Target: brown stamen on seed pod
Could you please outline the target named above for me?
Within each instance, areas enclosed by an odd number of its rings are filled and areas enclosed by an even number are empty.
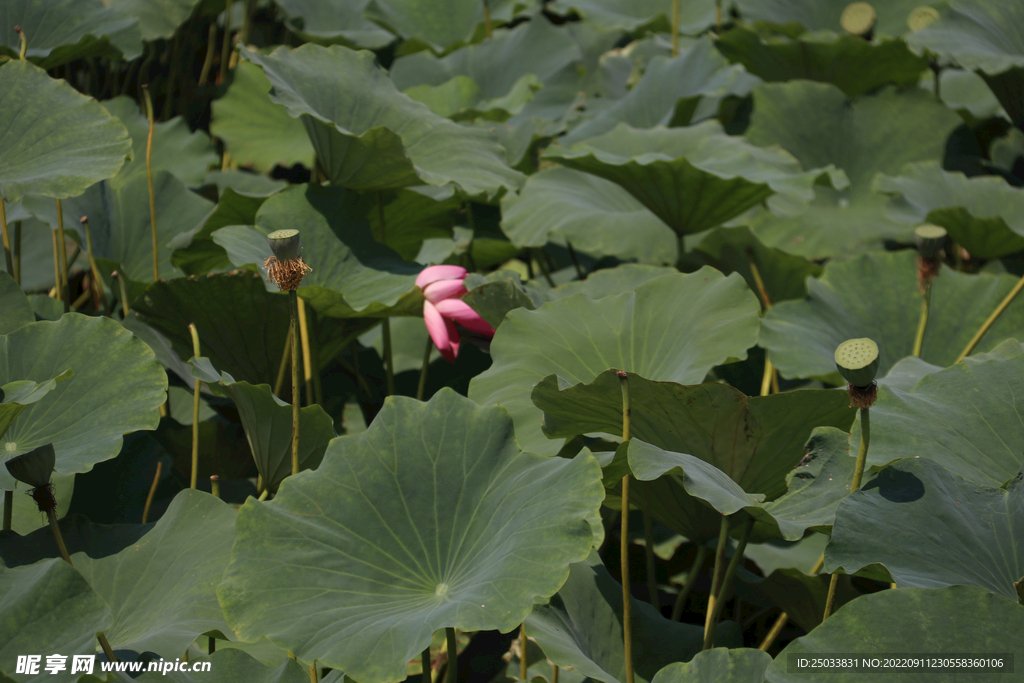
[[[917,256],[918,274],[918,280],[920,291],[925,294],[933,279],[939,274],[942,262],[940,259],[921,256]]]
[[[848,392],[850,399],[850,407],[854,407],[860,409],[870,408],[875,402],[877,398],[877,383],[873,381],[868,385],[861,387],[856,386],[852,384],[848,384]]]
[[[263,263],[270,280],[277,284],[281,291],[292,291],[298,288],[306,274],[313,270],[303,261],[301,256],[295,259],[280,261],[274,256],[270,256]]]

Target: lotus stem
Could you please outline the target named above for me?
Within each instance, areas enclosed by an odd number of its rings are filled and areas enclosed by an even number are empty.
[[[56,228],[51,229],[52,237],[52,244],[54,260],[54,269],[55,283],[54,288],[50,293],[50,298],[57,298],[62,290],[61,283],[61,276],[60,261],[58,241],[58,232]]]
[[[210,23],[208,31],[207,49],[198,83],[199,88],[208,85],[209,75],[212,66],[216,47],[216,19]]]
[[[541,271],[546,281],[551,288],[555,287],[556,285],[551,275],[551,273],[546,262],[544,261],[541,249],[530,249],[534,260],[536,260]]]
[[[457,674],[457,644],[455,630],[451,627],[446,627],[446,639],[448,650],[447,683],[457,683],[458,679]]]
[[[706,630],[703,649],[707,650],[713,648],[716,629],[725,603],[725,599],[731,587],[732,579],[741,560],[755,522],[754,518],[750,517],[741,532],[738,545],[729,563],[715,599],[715,603],[709,624]]]
[[[430,646],[428,645],[423,651],[421,655],[421,665],[422,673],[421,671],[422,683],[432,683],[431,673],[432,669],[430,651]]]
[[[928,283],[923,294],[919,323],[915,337],[912,353],[913,357],[920,357],[920,355],[929,314],[931,284]]]
[[[486,37],[489,39],[493,37],[493,31],[489,0],[483,0],[484,10]]]
[[[152,173],[152,146],[155,126],[153,106],[147,83],[142,87],[146,109],[146,115],[148,123],[148,129],[146,149],[146,167],[149,197],[151,226],[153,273],[154,282],[159,281],[159,267],[158,244],[155,197]]]
[[[572,261],[578,277],[581,281],[585,279],[585,274],[582,268],[575,250],[570,242],[566,240],[566,247]]]
[[[782,612],[776,620],[769,632],[759,646],[758,649],[764,652],[767,652],[788,621],[788,615],[786,612]]]
[[[62,207],[62,203],[60,199],[56,199],[57,218],[58,228],[58,249],[60,258],[61,270],[61,281],[62,285],[61,290],[64,303],[64,313],[69,312],[71,307],[70,290],[68,279],[68,266]]]
[[[315,662],[310,665],[309,669],[310,683],[318,683],[318,679]]]
[[[3,531],[11,531],[13,520],[13,497],[14,491],[5,489],[4,494],[3,510],[2,527]]]
[[[292,454],[291,463],[293,476],[299,472],[300,397],[299,370],[298,350],[300,341],[296,338],[298,309],[298,298],[296,290],[289,290],[291,343],[292,415]]]
[[[672,621],[679,621],[685,606],[686,600],[693,588],[700,570],[703,565],[706,558],[707,550],[702,543],[698,548],[697,556],[686,577],[674,605],[671,618]]]
[[[224,28],[225,32],[224,39],[222,44],[220,70],[217,84],[223,84],[227,76],[230,58],[232,44],[231,33],[232,9],[232,0],[227,0],[226,3]]]
[[[673,0],[672,7],[672,41],[671,56],[674,57],[678,56],[679,52],[679,40],[680,18],[680,0]],[[720,21],[719,23],[719,31],[720,29]]]
[[[194,379],[193,413],[192,434],[192,453],[190,483],[190,489],[197,489],[198,464],[199,434],[200,387],[201,383],[199,379]],[[199,359],[201,355],[199,339],[196,326],[191,322],[188,327],[192,342],[194,358]]]
[[[393,356],[390,321],[390,318],[384,318],[382,331],[383,335],[383,350],[386,373],[386,378],[387,396],[391,396],[395,394]]]
[[[988,330],[1018,294],[1024,286],[1024,277],[1022,277],[982,325],[974,336],[957,358],[955,362],[959,362],[971,352]]]
[[[642,514],[643,519],[645,542],[645,559],[647,586],[649,594],[649,602],[656,610],[660,612],[660,605],[656,575],[653,532],[653,523],[650,515],[645,510]]]
[[[9,233],[5,207],[5,201],[0,197],[0,233],[2,233],[2,239],[6,263],[7,271],[13,278],[16,274],[13,259],[13,255]]]
[[[524,624],[521,625],[519,636],[519,648],[520,654],[519,658],[520,670],[520,680],[527,681],[528,679],[528,666],[527,653],[528,641]]]
[[[50,527],[59,550],[61,556],[68,564],[73,566],[57,522],[57,518],[55,512],[55,506],[51,506],[46,509]]]
[[[115,662],[119,661],[115,655],[111,646],[104,633],[102,632],[97,633],[97,638],[109,662]]]
[[[721,0],[715,0],[715,9],[716,31],[721,34],[723,22],[723,16],[721,4]]]
[[[310,343],[307,322],[306,310],[304,300],[298,296],[297,301],[298,320],[300,335],[300,339],[302,346],[302,357],[304,377],[304,381],[306,393],[306,404],[311,406],[314,402],[312,380],[313,374],[311,364]]]
[[[559,665],[552,663],[553,668],[552,675],[551,683],[559,683]]]
[[[722,514],[718,542],[716,549],[715,560],[713,569],[712,584],[706,615],[705,626],[705,638],[706,638],[710,627],[711,619],[714,609],[724,567],[724,561],[726,548],[728,543],[729,523],[729,518]]]
[[[269,494],[269,489],[264,489],[260,494],[258,498],[259,501],[264,501],[268,498]]]
[[[219,475],[214,474],[210,476],[211,494],[220,499]]]
[[[156,465],[156,469],[154,475],[144,506],[141,523],[146,524],[148,520],[148,515],[160,478],[162,471],[162,463],[158,460]]]
[[[629,564],[628,556],[629,542],[628,532],[630,476],[628,470],[621,483],[622,492],[620,545],[620,568],[622,583],[623,605],[623,630],[626,683],[634,683],[632,644],[632,618]],[[616,372],[620,382],[622,397],[622,443],[627,444],[630,439],[631,405],[627,371],[620,370]]]
[[[291,336],[289,332],[286,340],[281,360],[279,365],[278,372],[274,387],[274,394],[280,397],[291,355]]]
[[[126,318],[130,311],[127,290],[126,284],[122,275],[117,271],[112,271],[112,277],[118,281],[124,317]]]
[[[418,384],[416,398],[422,402],[425,393],[426,383],[430,361],[431,353],[433,349],[433,342],[428,336]]]
[[[98,267],[95,261],[94,257],[88,218],[87,216],[83,216],[80,220],[85,236],[87,254],[94,283],[94,287],[97,299],[97,304],[103,300],[104,296],[103,286]]]
[[[21,256],[22,230],[22,221],[16,221],[14,225],[13,263],[14,265],[14,278],[19,287],[21,284],[22,261]],[[0,211],[2,211],[2,206],[0,206]]]

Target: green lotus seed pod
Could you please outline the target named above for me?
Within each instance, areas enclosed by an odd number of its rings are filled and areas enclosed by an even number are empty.
[[[947,238],[947,231],[943,228],[939,226],[928,224],[916,227],[914,232],[917,247],[920,255],[926,258],[939,258]]]
[[[300,236],[298,230],[290,229],[274,231],[268,235],[271,248],[276,258],[280,261],[288,261],[298,259],[300,254]]]
[[[55,452],[52,444],[47,444],[9,460],[5,463],[8,470],[15,479],[35,488],[46,486],[49,482],[55,466]]]
[[[911,31],[917,31],[922,29],[934,22],[940,18],[939,12],[931,6],[921,6],[912,10],[907,19],[907,25]]]
[[[879,366],[879,355],[877,343],[868,338],[846,340],[838,346],[835,352],[835,361],[838,369],[842,376],[851,384],[858,387],[869,386],[874,380]]]
[[[874,26],[877,18],[874,8],[868,2],[853,2],[846,7],[843,11],[840,20],[841,25],[844,30],[850,34],[857,36],[863,36],[869,33]]]

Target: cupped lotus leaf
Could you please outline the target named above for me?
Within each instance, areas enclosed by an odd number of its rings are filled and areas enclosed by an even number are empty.
[[[218,641],[218,650],[209,656],[190,657],[189,661],[191,666],[201,662],[208,663],[210,667],[209,671],[192,670],[186,666],[184,671],[168,673],[157,671],[145,673],[134,680],[144,683],[153,683],[170,680],[174,683],[310,683],[310,674],[308,668],[284,655],[282,664],[275,666],[268,666],[243,650],[230,647],[225,641]],[[325,676],[321,681],[328,681]]]
[[[30,194],[63,199],[80,194],[92,184],[115,175],[131,152],[131,142],[125,127],[96,101],[78,93],[65,82],[51,79],[44,71],[25,60],[14,60],[0,66],[0,138],[8,140],[0,166],[0,198],[10,203]]]
[[[849,574],[871,563],[883,563],[901,589],[908,587],[936,588],[953,585],[977,586],[1015,601],[1018,597],[1014,585],[1024,573],[1024,475],[1015,476],[1005,490],[977,484],[964,479],[931,460],[922,458],[899,461],[882,470],[872,481],[850,495],[838,508],[830,542],[825,554],[825,571],[832,573],[840,566]]]
[[[1024,249],[1024,194],[1000,177],[984,176],[969,178],[960,172],[943,170],[937,161],[907,164],[896,178],[882,174],[876,177],[874,187],[877,192],[894,195],[887,208],[888,215],[899,222],[916,225],[927,223],[945,228],[951,239],[964,248],[974,257],[984,259],[998,258]]]
[[[96,463],[115,457],[121,448],[123,433],[155,428],[159,419],[158,406],[166,400],[167,376],[148,347],[112,319],[69,313],[56,322],[43,321],[26,325],[0,339],[0,386],[18,380],[45,382],[70,368],[74,374],[24,411],[3,437],[5,443],[4,460],[51,442],[57,457],[56,471],[63,474],[89,471]],[[5,470],[0,473],[0,488],[14,489],[14,481]]]
[[[0,53],[16,59],[20,51],[20,38],[14,26],[21,27],[28,39],[27,59],[43,69],[51,69],[77,59],[101,57],[132,60],[140,55],[142,46],[141,36],[135,21],[105,7],[101,0],[59,0],[43,3],[27,0],[8,0],[0,12]]]
[[[747,349],[756,342],[759,324],[757,300],[738,275],[726,277],[708,266],[688,275],[676,274],[657,277],[631,290],[595,301],[582,292],[548,303],[532,312],[522,308],[511,311],[491,342],[492,366],[470,382],[469,397],[483,405],[502,404],[514,418],[518,442],[533,452],[555,455],[561,443],[547,439],[541,430],[541,411],[532,404],[530,395],[536,382],[553,373],[571,384],[591,382],[609,368],[620,369],[657,380],[672,381],[684,384],[701,382],[711,368],[732,358],[745,358]]]
[[[842,31],[841,16],[846,7],[851,4],[849,0],[736,0],[735,5],[742,18],[751,22],[766,22],[774,24],[798,23],[810,31]],[[877,14],[873,32],[874,36],[901,36],[909,32],[908,19],[912,11],[921,6],[931,7],[942,11],[949,0],[888,0],[884,2],[875,1],[870,3]]]
[[[562,167],[554,167],[531,175],[518,195],[510,194],[502,199],[502,230],[518,247],[541,247],[550,242],[561,244],[570,243],[575,249],[596,257],[613,256],[623,259],[636,259],[640,262],[662,264],[675,263],[678,257],[677,237],[669,227],[630,193],[615,183],[595,175]]]
[[[292,473],[292,406],[277,398],[268,384],[253,385],[247,382],[236,382],[229,374],[217,372],[207,358],[192,358],[193,376],[211,385],[214,391],[231,398],[236,407],[265,489],[275,493],[281,482]],[[318,404],[314,404],[300,409],[299,469],[315,469],[321,462],[329,441],[336,436],[333,421]]]
[[[333,185],[362,190],[383,190],[425,184],[440,186],[455,183],[468,195],[495,195],[523,184],[523,176],[505,165],[503,149],[488,131],[463,126],[435,115],[425,106],[398,92],[384,70],[375,65],[373,52],[356,52],[340,46],[323,47],[307,44],[294,50],[279,49],[266,57],[242,48],[243,55],[263,68],[273,87],[269,99],[285,106],[291,116],[301,119],[312,141],[319,162]],[[361,101],[366,106],[350,107],[352,101]],[[330,93],[344,93],[344,97],[334,98]]]
[[[537,91],[541,89],[543,84],[532,74],[527,74],[515,82],[511,90],[503,97],[488,99],[482,97],[480,87],[469,77],[459,75],[439,86],[421,85],[412,87],[403,92],[414,100],[427,105],[430,110],[439,116],[457,121],[470,121],[476,119],[504,121],[510,117],[521,112]]]
[[[886,384],[879,387],[879,396],[871,411],[871,433],[868,464],[882,466],[894,460],[920,458],[934,461],[957,475],[975,483],[999,487],[1017,474],[1024,459],[1016,445],[1018,439],[1024,438],[1024,425],[1017,403],[1022,388],[1020,379],[1024,370],[1024,346],[1012,339],[999,344],[991,353],[970,356],[953,366],[923,377],[912,389]],[[859,422],[851,440],[851,447],[858,448],[860,440]]]
[[[724,32],[716,43],[717,48],[731,61],[742,64],[750,73],[770,82],[781,82],[799,79],[833,83],[851,98],[886,85],[909,87],[917,84],[921,74],[928,66],[927,60],[910,52],[903,40],[885,39],[869,42],[858,36],[844,35],[828,32],[805,34],[793,38],[768,31],[759,32],[748,26],[741,25]]]
[[[200,635],[208,631],[230,632],[217,602],[215,587],[227,565],[234,536],[235,512],[231,507],[210,494],[187,488],[176,495],[163,515],[150,530],[135,543],[116,554],[94,560],[85,552],[72,555],[74,567],[111,608],[114,623],[105,632],[113,648],[155,652],[165,659],[178,656]]]
[[[954,62],[964,68],[979,72],[1017,126],[1024,124],[1024,36],[1016,29],[1024,20],[1024,7],[1011,0],[955,0],[950,3],[950,10],[946,16],[909,36],[907,42],[911,49],[919,53],[927,52]]]
[[[38,382],[27,380],[17,380],[0,386],[0,438],[2,438],[16,418],[24,411],[27,406],[37,402],[55,389],[58,383],[72,376],[73,372],[70,368],[46,381]]]
[[[112,180],[99,183],[87,189],[83,195],[62,202],[62,208],[65,230],[74,230],[84,253],[86,247],[85,233],[79,219],[88,217],[94,258],[110,260],[112,266],[137,282],[153,282],[152,230],[147,176],[143,173],[133,173],[129,181],[118,188]],[[210,201],[187,189],[184,184],[168,171],[160,171],[153,174],[154,193],[157,216],[158,261],[161,278],[169,278],[182,274],[172,266],[170,243],[174,238],[199,224],[214,206]],[[25,199],[25,206],[38,218],[53,227],[57,228],[57,211],[55,202],[37,197]],[[108,290],[115,283],[106,282]]]
[[[766,681],[770,683],[786,683],[809,680],[806,672],[789,673],[791,658],[820,656],[824,653],[862,653],[866,657],[883,657],[887,653],[929,656],[933,653],[1007,653],[1021,653],[1020,641],[1017,635],[1024,627],[1024,610],[1016,603],[978,588],[965,585],[939,589],[912,588],[881,591],[859,597],[837,611],[812,632],[791,642],[774,660],[768,669]],[[856,680],[868,683],[890,683],[894,678],[892,670],[862,670],[856,674]],[[824,683],[845,683],[852,678],[849,670],[839,671],[815,671],[812,679]],[[927,680],[948,683],[964,680],[963,670],[930,670]],[[971,679],[983,681],[984,674],[971,672]],[[991,680],[1005,679],[1005,674],[993,674]]]
[[[808,296],[805,300],[783,302],[767,312],[762,322],[761,346],[768,350],[772,361],[783,376],[793,378],[817,377],[838,384],[841,380],[835,368],[834,351],[846,339],[867,337],[875,341],[879,349],[879,376],[886,374],[896,361],[912,354],[916,326],[908,323],[919,318],[922,297],[917,282],[916,251],[906,250],[898,252],[868,253],[852,259],[834,262],[826,266],[821,279],[808,279]],[[932,283],[930,312],[920,357],[929,363],[942,366],[952,364],[985,320],[1012,289],[1018,278],[1007,275],[966,274],[944,267]],[[1016,302],[1010,304],[979,342],[974,352],[988,351],[1008,338],[1024,338],[1024,304]]]
[[[159,39],[171,38],[177,29],[192,13],[201,0],[107,0],[105,4],[122,15],[137,19],[143,40],[149,42]]]
[[[536,602],[547,600],[564,583],[571,563],[585,559],[600,533],[597,511],[604,494],[598,465],[588,451],[571,460],[522,453],[514,440],[509,415],[498,406],[481,407],[445,388],[427,403],[392,396],[365,433],[333,440],[319,469],[287,478],[271,504],[248,500],[239,512],[233,558],[217,591],[226,616],[242,641],[265,636],[306,662],[315,659],[366,683],[400,680],[406,675],[406,662],[418,656],[438,628],[511,630],[524,620]]]
[[[365,11],[366,16],[412,43],[426,46],[438,53],[446,52],[458,45],[483,39],[483,25],[485,21],[485,6],[476,0],[451,0],[442,12],[429,0],[370,0]],[[489,3],[491,21],[495,23],[506,23],[520,13],[534,10],[538,0],[495,0]]]
[[[271,100],[268,94],[271,88],[270,82],[260,68],[250,62],[241,62],[233,72],[232,80],[225,94],[212,102],[211,133],[223,141],[232,159],[242,165],[250,165],[259,172],[268,172],[278,165],[290,166],[299,162],[309,168],[313,167],[314,151],[301,121],[293,118],[283,106]],[[310,4],[327,4],[322,0]]]
[[[422,315],[422,293],[415,285],[415,278],[422,268],[405,262],[392,250],[376,241],[366,219],[367,203],[355,193],[341,188],[307,185],[292,188],[268,199],[257,213],[255,229],[239,226],[222,228],[214,233],[213,240],[225,249],[234,265],[257,264],[263,274],[263,262],[272,254],[266,235],[280,229],[298,229],[302,237],[303,260],[313,269],[305,277],[298,291],[321,315],[338,318],[359,317],[383,317],[393,315]],[[264,281],[269,290],[280,291],[268,278]]]
[[[246,226],[255,224],[256,214],[267,198],[266,196],[251,196],[228,188],[221,192],[218,203],[201,221],[194,229],[177,235],[168,242],[167,247],[172,250],[171,263],[189,275],[203,275],[231,269],[231,263],[224,249],[213,241],[212,234],[221,228],[234,225]]]
[[[766,669],[772,662],[771,656],[760,650],[752,648],[743,648],[731,649],[720,647],[698,653],[690,662],[670,664],[659,671],[650,683],[763,683]]]
[[[810,203],[769,201],[769,209],[749,223],[757,236],[768,245],[813,259],[830,257],[853,248],[878,244],[884,239],[910,240],[912,229],[885,216],[886,197],[872,192],[872,180],[878,172],[895,175],[909,162],[943,159],[947,136],[961,123],[961,118],[928,93],[917,89],[902,91],[886,88],[851,102],[837,86],[800,80],[786,83],[764,83],[753,89],[754,110],[744,137],[757,145],[779,145],[795,156],[805,169],[833,164],[847,174],[849,189],[815,188],[815,198]]]
[[[596,557],[570,566],[568,579],[549,604],[535,607],[525,623],[529,637],[535,639],[549,659],[559,666],[572,668],[590,678],[605,683],[618,683],[626,681],[622,629],[622,587]],[[664,618],[648,604],[635,600],[632,604],[632,637],[635,680],[645,683],[652,680],[660,669],[668,664],[689,660],[702,649],[703,627],[675,622]],[[721,640],[735,641],[735,630],[732,623],[723,623],[718,632]]]
[[[676,268],[637,264],[621,264],[613,268],[603,269],[588,276],[586,280],[576,280],[545,291],[542,296],[551,301],[582,293],[587,297],[594,300],[618,294],[626,293],[651,280],[665,276],[676,276],[678,272]],[[543,303],[543,297],[538,303]]]
[[[168,121],[155,123],[151,157],[151,163],[154,175],[158,170],[166,170],[187,186],[196,187],[202,185],[209,167],[221,163],[209,136],[203,130],[191,131],[188,122],[182,117],[174,117]],[[120,189],[138,176],[146,176],[146,148],[148,136],[148,121],[133,98],[126,96],[120,96],[103,102],[104,108],[123,123],[128,131],[133,143],[132,158],[110,182],[115,188]]]
[[[665,31],[670,30],[672,15],[672,5],[661,0],[556,0],[548,5],[549,11],[565,16],[575,12],[581,16],[584,22],[604,31],[622,30],[632,33],[639,33],[646,29]],[[715,22],[714,8],[706,3],[693,0],[680,0],[680,32],[687,35],[699,34]]]
[[[16,281],[7,272],[0,272],[0,335],[5,335],[27,324],[35,322],[35,318],[29,301]]]
[[[394,36],[363,16],[369,0],[275,0],[275,4],[283,10],[287,17],[287,26],[304,40],[321,44],[340,44],[353,48],[379,49],[394,41]]]
[[[53,675],[45,670],[45,656],[36,675],[15,673],[18,656],[43,652],[57,652],[69,657],[78,654],[94,655],[96,648],[96,633],[106,630],[112,623],[109,607],[77,571],[61,559],[57,558],[28,566],[11,569],[0,566],[0,638],[0,673],[19,683],[53,680]]]
[[[574,169],[598,175],[621,185],[680,235],[693,234],[715,227],[753,207],[778,192],[808,200],[814,197],[813,187],[820,179],[831,183],[829,170],[820,169],[804,172],[797,160],[783,149],[757,147],[740,138],[726,135],[719,121],[713,120],[685,128],[655,128],[639,130],[621,123],[609,132],[575,144],[569,149],[551,146],[543,157]]]
[[[600,111],[597,115],[574,128],[562,141],[565,146],[607,132],[620,123],[643,129],[658,126],[680,126],[717,116],[719,106],[727,96],[745,97],[760,80],[740,66],[731,65],[715,47],[715,42],[706,36],[674,58],[659,56],[652,59],[639,82],[624,96]]]

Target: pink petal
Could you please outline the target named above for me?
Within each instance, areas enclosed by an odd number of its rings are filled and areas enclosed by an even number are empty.
[[[448,265],[438,265],[425,268],[417,277],[415,281],[416,286],[422,289],[432,283],[440,280],[451,279],[460,280],[464,279],[467,273],[466,269],[460,266]]]
[[[446,299],[435,304],[436,310],[445,318],[453,320],[472,332],[489,336],[493,336],[495,332],[494,328],[488,323],[466,303],[458,299]]]
[[[451,358],[444,357],[453,363],[458,354],[460,345],[460,337],[455,325],[451,320],[445,319],[446,326],[450,341],[450,348]]]
[[[429,335],[444,358],[450,362],[454,362],[458,348],[458,334],[450,320],[445,319],[431,302],[424,301],[424,321]],[[453,352],[452,345],[453,332],[454,333],[455,347]]]
[[[423,290],[424,295],[427,300],[435,304],[445,299],[452,298],[459,298],[467,292],[461,280],[440,280],[426,286]]]

